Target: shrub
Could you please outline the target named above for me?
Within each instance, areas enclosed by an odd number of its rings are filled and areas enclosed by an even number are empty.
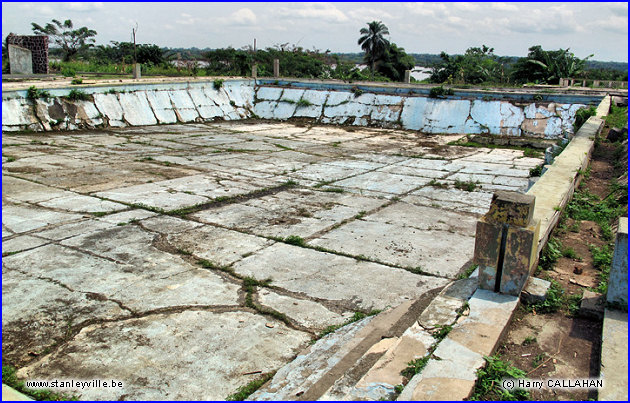
[[[224,81],[223,79],[215,79],[213,82],[213,88],[218,91],[220,89],[223,87]]]
[[[71,81],[72,86],[73,85],[78,85],[83,83],[82,79],[76,78]]]
[[[44,90],[40,90],[35,87],[36,86],[32,86],[28,88],[26,98],[29,100],[34,101],[37,99],[49,99],[51,96],[49,92]]]
[[[67,96],[68,99],[75,101],[81,100],[82,101],[89,100],[89,95],[84,92],[80,90],[73,90],[75,89],[71,90]]]
[[[444,97],[448,95],[454,95],[454,93],[452,89],[443,87],[444,86],[440,86],[438,87],[434,87],[430,89],[429,96],[431,98],[437,98]]]

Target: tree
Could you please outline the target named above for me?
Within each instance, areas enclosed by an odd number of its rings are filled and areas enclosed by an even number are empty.
[[[403,48],[398,46],[392,42],[387,47],[383,55],[382,59],[377,68],[378,73],[379,73],[393,81],[398,81],[400,82],[404,80],[405,71],[413,69],[415,65],[415,60],[413,56],[407,54]]]
[[[432,74],[430,80],[435,83],[454,82],[469,84],[480,84],[486,82],[498,82],[502,80],[503,69],[498,57],[493,54],[494,49],[482,44],[482,47],[472,47],[467,49],[464,55],[450,56],[443,51],[440,56],[443,61],[433,68]]]
[[[389,35],[389,29],[380,21],[373,21],[368,24],[368,28],[361,28],[360,32],[361,36],[357,42],[365,53],[365,58],[369,63],[371,67],[372,77],[373,77],[375,70],[375,64],[382,56],[389,44],[388,40],[384,38],[384,35]]]
[[[44,27],[32,22],[32,29],[35,34],[40,35],[48,35],[51,42],[56,44],[62,48],[64,52],[64,61],[68,61],[78,53],[94,45],[95,40],[93,37],[97,35],[97,32],[86,27],[74,29],[72,21],[68,19],[62,23],[55,19]]]
[[[564,78],[575,77],[583,71],[586,65],[586,61],[594,55],[591,55],[584,59],[577,58],[573,53],[569,52],[569,48],[552,51],[544,51],[541,46],[537,45],[529,48],[528,56],[517,61],[513,69],[512,75],[516,82],[535,82],[551,84],[557,84],[560,78]]]

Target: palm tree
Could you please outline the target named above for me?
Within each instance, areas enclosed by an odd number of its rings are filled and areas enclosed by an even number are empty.
[[[389,35],[388,28],[380,21],[373,21],[367,24],[369,28],[361,28],[360,32],[361,36],[358,41],[358,43],[365,52],[365,57],[369,62],[371,67],[372,79],[374,79],[375,63],[383,54],[390,42],[382,36]]]

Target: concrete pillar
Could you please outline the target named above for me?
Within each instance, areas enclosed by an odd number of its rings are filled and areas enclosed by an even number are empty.
[[[609,81],[608,84],[608,88],[612,88],[612,81]]]
[[[134,66],[133,73],[133,77],[134,79],[138,79],[141,78],[141,64],[137,63]]]
[[[628,221],[627,217],[619,217],[619,224],[616,236],[614,253],[609,278],[607,297],[607,302],[615,304],[620,304],[627,307],[628,299],[628,261]]]
[[[280,77],[279,63],[279,59],[274,59],[273,62],[273,67],[274,77],[276,78]]]
[[[405,70],[404,79],[404,83],[410,83],[411,74],[411,70]]]
[[[598,80],[594,80],[593,82],[593,86],[594,88],[598,88],[600,84],[600,81]]]
[[[257,65],[255,64],[253,65],[252,66],[252,76],[253,78],[257,78]]]
[[[582,87],[586,87],[586,80],[583,80],[582,83]]]
[[[29,49],[18,46],[9,43],[8,48],[9,57],[10,73],[13,74],[33,74],[33,70],[32,53]]]
[[[488,290],[518,296],[525,285],[536,261],[538,240],[540,228],[540,220],[533,220],[533,213],[536,197],[515,192],[498,191],[494,194],[489,210],[477,223],[474,257],[474,261],[479,267],[479,287]]]
[[[574,79],[570,79],[570,86],[573,86],[574,84]]]

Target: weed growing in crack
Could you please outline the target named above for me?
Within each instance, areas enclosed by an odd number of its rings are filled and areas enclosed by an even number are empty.
[[[481,187],[479,181],[474,181],[470,180],[468,181],[464,181],[456,180],[454,184],[455,188],[469,192],[473,192],[476,188]]]
[[[469,278],[472,273],[477,269],[478,265],[476,264],[471,264],[466,270],[458,275],[457,279],[464,279]]]
[[[368,313],[357,312],[356,311],[352,317],[342,324],[332,325],[328,326],[323,330],[319,333],[315,339],[311,341],[311,344],[315,343],[319,339],[329,334],[330,334],[343,327],[358,321],[370,316],[373,316],[381,312],[381,310],[373,310]]]
[[[343,193],[346,191],[342,188],[325,188],[327,189],[322,189],[322,191],[332,193]]]
[[[436,326],[432,333],[433,338],[439,341],[443,340],[448,334],[452,330],[452,326],[450,325],[440,325]]]
[[[448,184],[439,182],[435,179],[433,179],[426,185],[432,187],[446,189],[444,188],[448,188]]]
[[[288,244],[299,246],[303,247],[307,245],[304,239],[300,237],[295,235],[292,235],[287,237],[282,241]]]
[[[228,396],[226,398],[227,401],[243,401],[256,391],[276,374],[274,372],[262,374],[258,379],[254,380],[243,386],[238,388],[238,389],[235,393]]]

